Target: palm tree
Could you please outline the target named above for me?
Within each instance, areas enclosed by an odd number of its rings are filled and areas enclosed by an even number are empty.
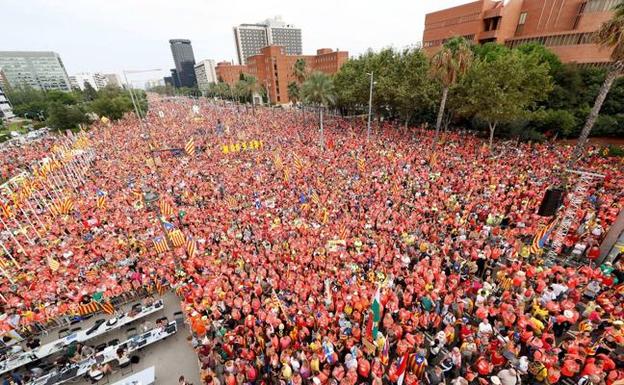
[[[624,68],[624,3],[619,3],[614,9],[614,15],[610,20],[605,22],[597,32],[595,38],[596,42],[605,47],[612,48],[611,58],[613,61],[607,73],[604,81],[595,100],[594,105],[587,118],[578,140],[577,144],[568,163],[568,167],[572,167],[573,164],[582,157],[589,136],[603,104],[610,89],[616,79],[621,76]]]
[[[295,82],[290,82],[292,83],[289,83],[287,88],[289,100],[291,100],[295,105],[299,99],[300,93],[300,89],[299,85]]]
[[[306,66],[306,62],[304,59],[300,58],[298,59],[297,59],[293,67],[293,73],[299,84],[302,84],[305,80],[307,76],[308,75]]]
[[[259,93],[262,89],[262,87],[256,78],[252,76],[245,76],[244,83],[244,88],[247,94],[251,96],[253,113],[255,116],[255,100],[254,95]]]
[[[473,56],[472,52],[466,40],[462,38],[453,38],[444,44],[443,48],[431,58],[431,69],[433,76],[439,80],[443,87],[441,100],[436,122],[436,129],[433,147],[435,148],[439,135],[449,90],[469,68],[472,62]]]
[[[321,148],[324,148],[323,129],[323,108],[328,105],[334,103],[335,99],[335,90],[333,81],[329,76],[319,71],[312,73],[302,85],[301,92],[303,100],[319,107],[320,141]]]

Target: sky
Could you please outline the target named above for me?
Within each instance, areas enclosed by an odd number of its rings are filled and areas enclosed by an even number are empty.
[[[425,13],[465,3],[470,0],[320,0],[308,1],[286,0],[7,0],[0,0],[4,37],[0,42],[0,50],[45,50],[59,52],[69,75],[80,72],[120,73],[124,70],[141,70],[160,69],[160,71],[131,75],[130,80],[138,87],[147,79],[162,78],[174,66],[168,40],[174,38],[186,38],[192,41],[196,61],[206,59],[237,61],[232,27],[239,24],[256,22],[279,15],[286,22],[302,29],[303,54],[312,54],[319,48],[336,48],[349,51],[350,56],[355,56],[371,48],[375,50],[390,46],[401,48],[421,41]]]

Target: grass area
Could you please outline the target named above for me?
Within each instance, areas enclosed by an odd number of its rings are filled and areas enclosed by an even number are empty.
[[[0,129],[0,142],[6,141],[11,138],[10,133],[14,131],[23,134],[28,132],[27,126],[32,122],[29,120],[18,120],[20,121],[15,121],[8,124],[5,123]]]

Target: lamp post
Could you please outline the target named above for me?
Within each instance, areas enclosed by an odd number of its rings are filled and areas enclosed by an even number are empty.
[[[371,72],[366,74],[370,76],[369,101],[368,115],[367,132],[367,143],[368,143],[370,136],[371,125],[372,105],[373,85],[374,84],[373,79],[373,72],[371,71]]]

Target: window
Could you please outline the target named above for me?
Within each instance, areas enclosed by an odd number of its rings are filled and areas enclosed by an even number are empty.
[[[522,12],[520,15],[518,23],[518,25],[524,25],[526,22],[527,12]]]

